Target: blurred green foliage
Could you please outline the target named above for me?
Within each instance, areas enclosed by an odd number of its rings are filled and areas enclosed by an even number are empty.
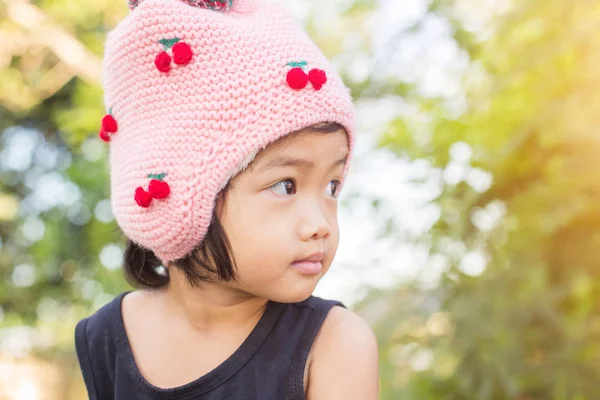
[[[127,7],[118,0],[86,4],[69,1],[36,1],[29,3],[9,0],[0,2],[0,33],[17,45],[5,47],[0,62],[0,84],[3,93],[0,111],[0,152],[2,164],[0,171],[0,252],[0,302],[3,318],[0,322],[2,327],[25,325],[54,332],[55,345],[39,352],[49,356],[63,351],[72,354],[73,324],[89,312],[94,303],[99,304],[109,298],[103,293],[115,293],[125,287],[118,271],[110,271],[100,265],[98,255],[107,244],[122,242],[122,237],[109,215],[102,222],[94,217],[95,209],[108,195],[108,183],[106,153],[94,137],[98,122],[103,115],[102,93],[97,76],[89,72],[99,69],[105,31],[126,13]],[[80,60],[60,51],[61,46],[76,53],[78,46],[83,49]],[[86,74],[79,69],[89,66]]]
[[[394,121],[381,143],[405,157],[427,160],[432,167],[431,179],[438,179],[440,191],[435,201],[441,216],[423,240],[430,244],[430,259],[445,266],[438,288],[424,292],[401,289],[383,295],[387,309],[376,328],[381,332],[385,399],[600,399],[600,369],[600,291],[598,250],[600,243],[599,141],[600,103],[596,98],[600,85],[598,47],[600,43],[600,6],[592,1],[528,0],[515,3],[509,10],[494,17],[485,36],[469,54],[471,64],[463,82],[467,103],[458,116],[440,99],[410,98],[429,118],[424,122],[402,117]],[[422,313],[412,328],[399,328],[415,313],[408,306],[402,315],[396,308],[415,295],[440,303],[431,311],[418,306]],[[479,182],[486,172],[492,176],[491,185],[483,191]],[[481,271],[468,267],[482,259],[486,267]],[[448,326],[440,331],[434,328],[440,319]],[[381,301],[381,294],[373,294],[373,300],[365,302]],[[428,132],[427,138],[418,137],[415,132]],[[397,329],[386,326],[393,320]]]

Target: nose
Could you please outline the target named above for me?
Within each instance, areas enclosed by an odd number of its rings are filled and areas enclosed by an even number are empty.
[[[301,223],[299,231],[301,239],[304,241],[319,239],[327,239],[331,233],[330,223],[327,217],[326,211],[322,205],[317,204],[313,204],[305,208],[304,213],[305,216]]]

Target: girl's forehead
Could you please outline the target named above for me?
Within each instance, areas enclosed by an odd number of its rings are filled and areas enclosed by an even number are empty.
[[[321,157],[329,155],[332,158],[348,153],[348,139],[345,130],[341,129],[331,132],[323,132],[307,129],[302,131],[290,134],[270,144],[263,150],[258,153],[255,159],[255,163],[259,163],[264,162],[275,157],[288,156],[292,155],[306,157]]]

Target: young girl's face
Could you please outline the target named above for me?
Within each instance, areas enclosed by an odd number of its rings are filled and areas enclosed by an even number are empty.
[[[299,302],[309,297],[317,284],[327,271],[337,250],[339,235],[337,216],[338,196],[348,150],[347,134],[342,130],[326,133],[309,130],[287,136],[272,144],[258,154],[248,169],[233,178],[225,198],[218,206],[222,225],[229,239],[234,257],[238,281],[227,283],[232,287],[254,295],[281,302]]]

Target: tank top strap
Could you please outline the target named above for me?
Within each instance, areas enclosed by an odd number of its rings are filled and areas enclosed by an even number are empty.
[[[75,329],[75,346],[83,377],[86,386],[89,390],[88,394],[91,400],[102,399],[111,399],[115,372],[112,366],[116,364],[117,351],[115,340],[122,340],[116,333],[116,325],[120,316],[121,299],[129,292],[125,292],[120,294],[92,315],[78,322]]]
[[[288,305],[277,326],[275,334],[280,336],[287,337],[288,346],[281,346],[290,350],[291,360],[285,360],[281,358],[286,356],[284,351],[279,354],[277,364],[284,365],[286,361],[291,361],[288,379],[288,386],[284,391],[285,400],[305,400],[304,385],[304,373],[309,354],[316,337],[328,314],[334,306],[346,307],[343,303],[333,300],[327,300],[312,295],[305,301]]]

